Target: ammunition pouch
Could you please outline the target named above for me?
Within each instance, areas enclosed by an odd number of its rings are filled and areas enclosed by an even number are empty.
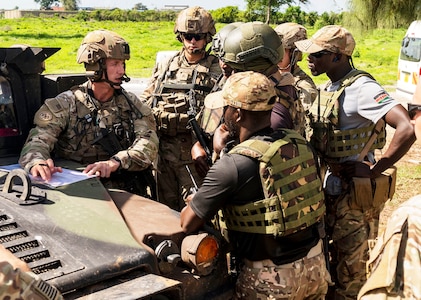
[[[180,133],[185,133],[190,131],[187,126],[189,119],[187,113],[189,106],[185,94],[181,93],[175,94],[164,94],[160,96],[162,100],[158,101],[158,106],[153,109],[157,124],[158,131],[162,134],[170,136],[175,136]]]
[[[396,181],[396,173],[397,169],[394,165],[392,167],[383,172],[380,176],[374,179],[366,178],[361,178],[353,177],[351,184],[351,200],[350,207],[353,209],[357,209],[363,211],[365,211],[371,208],[378,208],[382,206],[386,201],[391,200],[393,196],[395,191]]]

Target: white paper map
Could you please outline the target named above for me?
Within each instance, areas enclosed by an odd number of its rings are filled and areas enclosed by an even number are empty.
[[[62,173],[57,172],[53,174],[51,179],[48,181],[43,180],[41,177],[35,177],[29,174],[30,178],[33,183],[37,183],[44,184],[51,187],[58,187],[74,183],[80,181],[88,179],[97,176],[93,175],[88,175],[82,172],[68,169],[62,167]],[[19,164],[14,164],[12,165],[0,166],[0,170],[8,171],[8,172],[21,167]]]

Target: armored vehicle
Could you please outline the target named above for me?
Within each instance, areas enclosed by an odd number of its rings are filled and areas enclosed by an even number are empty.
[[[58,48],[13,47],[0,49],[0,243],[18,257],[27,263],[34,273],[60,290],[65,299],[228,299],[232,292],[232,280],[227,268],[227,247],[220,235],[209,226],[207,230],[194,235],[185,236],[181,230],[179,213],[155,201],[119,190],[106,190],[97,177],[85,178],[80,181],[54,187],[33,180],[17,163],[20,150],[31,127],[34,114],[46,98],[52,97],[74,85],[86,81],[85,74],[44,75],[45,60],[60,49]],[[58,161],[57,164],[68,170],[81,170],[81,166],[69,161]]]

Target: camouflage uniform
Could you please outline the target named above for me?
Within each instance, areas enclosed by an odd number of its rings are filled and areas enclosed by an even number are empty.
[[[23,272],[19,269],[14,269],[12,265],[7,262],[0,262],[0,295],[1,299],[5,299],[16,300],[20,299],[43,300],[62,300],[63,298],[58,290],[40,279],[38,276],[31,272]]]
[[[237,282],[235,295],[234,299],[254,299],[258,300],[275,299],[312,299],[317,300],[325,298],[330,280],[330,276],[326,268],[325,259],[322,249],[321,243],[319,243],[303,258],[288,264],[280,265],[276,265],[270,260],[263,260],[260,267],[252,267],[258,265],[259,262],[252,263],[246,261],[240,272]]]
[[[358,294],[358,300],[387,299],[421,299],[421,287],[420,283],[421,257],[421,195],[418,195],[401,204],[392,214],[389,219],[385,231],[378,239],[374,248],[370,254],[370,259],[367,264],[369,276],[366,282]]]
[[[36,127],[32,129],[22,150],[19,162],[24,169],[29,171],[32,166],[49,158],[52,151],[58,157],[75,161],[85,164],[108,159],[113,155],[121,161],[121,169],[129,171],[141,171],[150,167],[156,158],[158,149],[158,138],[155,131],[156,125],[151,109],[140,101],[134,94],[128,93],[129,100],[123,94],[115,94],[110,101],[102,103],[91,96],[89,90],[92,83],[89,81],[82,85],[60,94],[56,98],[47,99],[35,115],[34,120]],[[113,144],[104,131],[117,138],[117,142]],[[105,147],[100,144],[106,140]],[[122,186],[113,186],[118,189]],[[115,151],[112,155],[109,151]]]
[[[184,206],[184,200],[194,186],[186,166],[188,167],[196,183],[200,185],[202,178],[197,174],[190,152],[195,140],[194,135],[188,124],[189,118],[188,113],[192,105],[196,114],[202,109],[206,95],[211,91],[221,71],[217,57],[202,49],[203,58],[195,63],[189,63],[186,58],[185,49],[165,61],[157,62],[150,84],[141,96],[142,100],[146,101],[152,108],[157,122],[158,133],[160,140],[156,178],[158,195],[158,201],[176,210],[181,210]],[[181,34],[186,32],[195,34],[206,33],[206,38],[208,42],[215,33],[213,21],[209,13],[199,7],[193,7],[180,12],[175,27],[177,38],[181,41]],[[184,29],[185,22],[192,26]],[[187,88],[194,84],[194,90]]]
[[[83,164],[88,164],[113,159],[119,162],[119,169],[111,173],[109,178],[100,178],[107,188],[118,188],[149,197],[155,197],[155,184],[152,173],[152,165],[157,156],[158,146],[158,138],[156,132],[156,124],[151,109],[140,101],[134,94],[126,92],[121,86],[121,82],[128,79],[126,74],[119,73],[120,78],[110,80],[107,68],[107,62],[119,62],[121,68],[125,68],[125,62],[130,59],[130,48],[127,42],[117,33],[107,30],[94,30],[86,35],[79,47],[76,60],[79,64],[83,63],[89,80],[85,84],[74,87],[67,91],[60,94],[54,98],[47,99],[35,115],[34,122],[36,127],[32,129],[22,150],[19,162],[26,171],[50,158],[50,154],[53,150],[58,157],[76,161]],[[96,92],[112,99],[95,99]]]
[[[297,65],[294,69],[293,74],[295,81],[295,86],[297,87],[298,91],[299,98],[305,110],[308,111],[313,103],[317,97],[317,88],[314,82],[311,77],[307,74]]]

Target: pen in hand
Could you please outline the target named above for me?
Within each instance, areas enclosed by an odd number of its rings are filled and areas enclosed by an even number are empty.
[[[57,172],[62,172],[62,168],[60,167],[56,167],[52,159],[47,159],[46,162],[39,163],[33,166],[30,171],[32,176],[38,176],[47,181],[51,179],[52,175]]]

